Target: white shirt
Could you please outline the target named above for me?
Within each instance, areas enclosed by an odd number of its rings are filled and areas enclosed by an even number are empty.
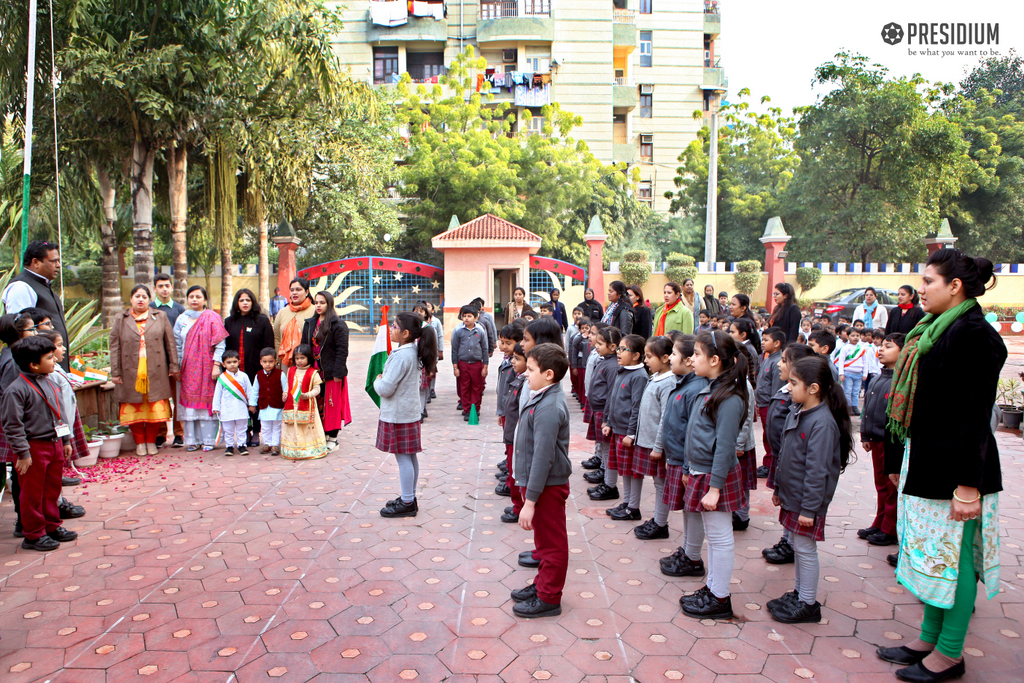
[[[9,284],[3,293],[2,297],[5,307],[6,313],[11,314],[16,314],[27,308],[35,307],[38,301],[38,296],[34,290],[27,284],[21,281],[17,281]],[[51,281],[32,271],[25,269],[26,272],[38,278],[48,285]]]
[[[222,373],[234,378],[241,385],[243,398],[239,399],[224,388],[224,383],[228,381],[218,378],[216,384],[210,412],[219,412],[219,420],[224,421],[248,419],[249,415],[248,407],[252,390],[252,386],[248,377],[242,370],[235,373],[226,372]]]

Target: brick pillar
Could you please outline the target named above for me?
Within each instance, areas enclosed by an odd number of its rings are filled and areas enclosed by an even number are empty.
[[[283,295],[287,297],[287,293],[291,282],[295,277],[297,269],[295,253],[301,241],[296,237],[289,237],[274,237],[270,240],[279,248],[279,254],[277,287],[279,288]]]
[[[760,239],[765,248],[765,269],[768,275],[766,307],[770,314],[774,307],[774,299],[772,295],[775,285],[785,281],[785,262],[784,253],[786,244],[791,238],[785,231],[780,217],[772,217],[767,223],[765,233]]]

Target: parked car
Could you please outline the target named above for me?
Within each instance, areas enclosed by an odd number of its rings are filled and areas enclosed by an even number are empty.
[[[813,305],[814,315],[827,317],[833,323],[838,322],[839,316],[852,320],[854,312],[858,305],[864,303],[864,295],[866,288],[849,288],[840,290],[821,300],[815,301]],[[898,304],[898,294],[896,290],[891,290],[875,288],[879,303],[891,312]]]

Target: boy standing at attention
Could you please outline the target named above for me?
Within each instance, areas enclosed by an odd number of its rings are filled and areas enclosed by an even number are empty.
[[[840,349],[838,367],[839,379],[846,395],[849,410],[851,415],[860,415],[858,408],[859,396],[862,383],[867,378],[868,368],[867,357],[868,349],[861,341],[861,334],[859,330],[851,327],[848,331],[848,343]],[[874,351],[874,344],[870,345],[872,354]]]
[[[839,376],[838,369],[833,360],[833,354],[837,341],[835,335],[825,330],[818,330],[811,333],[808,344],[815,353],[824,357],[830,361],[829,366],[834,380],[838,380]]]
[[[16,341],[11,348],[12,356],[20,371],[16,379],[5,389],[0,414],[0,422],[12,450],[18,459],[15,465],[20,484],[20,511],[24,537],[22,549],[45,551],[57,549],[61,542],[76,541],[78,534],[62,527],[58,504],[61,493],[63,462],[72,454],[70,419],[62,405],[59,391],[48,375],[55,370],[54,343],[45,338],[32,336]]]
[[[250,382],[245,372],[239,370],[240,357],[237,351],[224,351],[222,361],[224,370],[218,377],[212,402],[211,414],[219,419],[225,445],[225,456],[235,455],[236,448],[239,455],[247,456],[246,431],[250,412],[255,412],[257,408],[249,406],[253,393]]]
[[[483,390],[488,368],[486,362],[489,357],[487,333],[477,325],[478,311],[475,307],[467,305],[460,308],[460,317],[465,327],[454,330],[451,340],[451,356],[457,384],[458,395],[465,421],[469,420],[471,406],[475,405],[479,417]]]
[[[787,335],[779,327],[771,327],[763,332],[762,337],[763,352],[768,356],[761,366],[754,394],[755,405],[763,425],[767,425],[767,415],[770,402],[782,385],[779,372],[778,362],[781,357],[783,348],[787,342]],[[767,478],[773,458],[773,453],[768,438],[768,432],[764,429],[763,436],[763,444],[765,451],[762,462],[756,473],[758,478]]]
[[[568,545],[565,512],[565,504],[570,488],[568,482],[572,469],[568,456],[569,436],[569,416],[567,403],[560,383],[567,371],[568,361],[564,351],[558,345],[547,343],[533,347],[528,353],[526,378],[532,394],[522,410],[514,438],[513,479],[525,489],[523,506],[519,514],[519,525],[523,530],[534,530],[535,548],[534,555],[540,563],[534,584],[512,591],[511,597],[517,604],[512,608],[515,614],[525,619],[561,615],[560,603],[568,567]]]

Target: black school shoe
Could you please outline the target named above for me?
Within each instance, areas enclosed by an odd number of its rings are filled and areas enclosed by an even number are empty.
[[[533,557],[533,551],[528,550],[520,553],[518,559],[518,564],[523,567],[530,568],[537,568],[540,564],[540,560]]]
[[[470,413],[468,412],[463,412],[462,416],[464,421],[468,422],[470,418]]]
[[[628,507],[628,502],[623,502],[613,507],[607,508],[605,511],[607,515],[611,516],[613,512],[617,511],[622,510]]]
[[[35,540],[23,539],[21,546],[25,550],[50,551],[58,549],[61,543],[47,535],[45,535]]]
[[[235,455],[235,451],[234,447],[226,447],[224,454],[226,456],[233,456]]]
[[[602,483],[596,487],[594,491],[588,493],[591,500],[610,500],[620,498],[620,494],[617,486],[613,487],[610,487]]]
[[[777,565],[795,563],[795,553],[790,543],[783,539],[773,547],[762,551],[763,556],[768,563]]]
[[[731,595],[724,599],[720,599],[713,595],[709,589],[694,595],[692,600],[680,599],[680,603],[683,613],[693,618],[700,619],[732,619],[734,615],[731,604]]]
[[[416,517],[418,510],[418,504],[416,498],[410,503],[405,503],[399,498],[397,504],[393,501],[380,510],[380,516],[387,518]]]
[[[63,527],[58,527],[58,528],[46,534],[51,538],[59,542],[70,542],[76,540],[78,536],[77,532],[69,530]]]
[[[784,595],[779,598],[770,600],[766,603],[766,607],[770,612],[777,609],[783,605],[798,601],[799,599],[798,591],[794,590],[784,594]]]
[[[500,517],[501,522],[506,523],[517,523],[519,520],[519,515],[513,511],[503,513]]]
[[[238,454],[241,456],[248,456],[249,452],[246,446],[241,446],[239,447],[238,448]]]
[[[58,506],[60,518],[63,520],[66,519],[73,519],[83,517],[86,513],[85,507],[71,503],[65,499]]]
[[[536,597],[537,595],[537,590],[536,585],[532,584],[522,588],[511,591],[510,596],[513,601],[517,603],[521,603]]]
[[[888,546],[897,545],[899,541],[897,536],[880,531],[871,535],[866,539],[869,544],[879,546]]]
[[[460,400],[457,404],[457,409],[458,411],[462,411],[463,409],[463,405],[461,401]]]
[[[676,551],[674,551],[671,555],[658,559],[661,566],[669,565],[677,561],[684,556],[684,547],[677,547]]]
[[[14,528],[13,535],[16,538],[24,538],[24,534],[22,525],[20,521],[16,521]]]
[[[159,448],[163,447],[166,443],[166,437],[164,436],[157,436],[154,442],[158,449]]]
[[[801,600],[797,600],[780,604],[773,610],[769,610],[772,617],[777,621],[788,624],[805,623],[817,623],[821,621],[821,606],[819,602],[809,605]]]
[[[581,468],[588,470],[592,470],[597,469],[601,467],[601,458],[595,455],[588,459],[581,462]]]
[[[495,487],[494,492],[497,495],[507,497],[511,497],[511,488],[505,482],[501,482]]]
[[[888,662],[898,664],[904,666],[912,666],[922,661],[931,652],[927,651],[916,651],[903,646],[898,647],[884,648],[876,648],[876,653],[881,660]]]
[[[743,531],[748,528],[750,523],[749,518],[746,520],[741,519],[737,513],[733,511],[732,516],[732,526],[734,531]]]
[[[892,553],[887,555],[886,559],[889,564],[894,568],[898,566],[899,556],[899,552]]]
[[[634,528],[634,534],[637,539],[644,540],[665,539],[669,537],[669,530],[667,525],[663,526],[659,526],[653,518],[646,521],[645,523]]]
[[[508,467],[505,461],[504,460],[497,462],[497,468],[503,472],[507,472],[508,471]]]
[[[966,670],[964,660],[962,660],[944,671],[938,672],[931,671],[923,666],[923,661],[906,668],[896,670],[895,675],[899,680],[911,683],[937,683],[943,681],[960,678],[965,674]]]
[[[667,558],[668,562],[662,562],[660,565],[661,572],[666,575],[674,577],[697,576],[703,576],[706,572],[705,565],[702,559],[697,561],[693,561],[686,557],[684,552],[679,557]]]
[[[494,477],[499,480],[506,480],[508,477],[508,473],[503,471],[499,471],[494,474]]]
[[[422,421],[428,418],[428,414],[426,410],[424,409],[421,413],[421,421]]]
[[[536,618],[556,616],[560,615],[562,611],[560,604],[551,604],[544,602],[534,595],[534,597],[513,606],[513,611],[516,616],[527,618]]]
[[[639,509],[625,507],[621,509],[617,509],[607,514],[614,520],[621,521],[636,521],[643,518]]]
[[[77,486],[81,484],[81,479],[78,477],[66,477],[62,477],[62,487],[72,487]]]
[[[880,531],[880,528],[872,526],[858,530],[857,534],[858,538],[865,540],[870,536]]]
[[[588,483],[597,484],[602,484],[605,477],[605,470],[599,466],[598,468],[584,474],[583,477]]]
[[[183,437],[179,436],[175,436],[175,437],[171,445],[174,448],[179,448],[184,446]]]
[[[756,474],[757,478],[767,478],[769,475],[769,466],[762,465],[757,467]]]
[[[434,399],[437,398],[435,390],[431,390],[430,393],[429,397],[430,399]]]

